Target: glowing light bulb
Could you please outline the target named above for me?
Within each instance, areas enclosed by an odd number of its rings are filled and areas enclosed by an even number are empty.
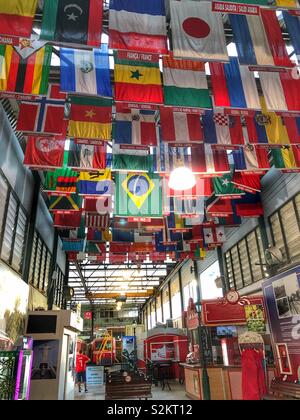
[[[194,175],[190,169],[185,167],[178,167],[171,172],[169,180],[169,187],[174,190],[178,190],[182,191],[187,190],[193,188],[196,184],[196,179]]]

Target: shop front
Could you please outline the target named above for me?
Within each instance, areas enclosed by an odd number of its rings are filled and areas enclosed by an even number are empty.
[[[186,363],[181,364],[184,368],[186,393],[189,398],[200,400],[204,399],[219,400],[242,400],[242,371],[241,348],[238,340],[241,335],[249,330],[258,331],[263,338],[264,343],[263,347],[266,364],[264,374],[267,387],[269,387],[275,371],[273,361],[270,338],[266,333],[265,316],[263,298],[259,296],[242,298],[234,290],[234,293],[228,293],[225,298],[202,300],[201,306],[196,304],[190,299],[187,315],[187,322],[189,346],[189,352]]]

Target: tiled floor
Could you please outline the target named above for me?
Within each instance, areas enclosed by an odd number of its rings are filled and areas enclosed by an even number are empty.
[[[152,390],[152,400],[161,400],[165,401],[170,400],[168,401],[177,400],[190,400],[185,394],[185,389],[184,385],[180,385],[177,381],[170,381],[171,392],[167,387],[162,391],[161,387],[153,385]],[[90,388],[87,393],[81,392],[79,394],[76,388],[75,395],[75,400],[105,400],[105,386],[100,386],[96,389]]]

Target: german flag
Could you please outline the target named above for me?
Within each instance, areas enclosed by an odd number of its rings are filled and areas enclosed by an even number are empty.
[[[116,101],[123,101],[162,104],[163,100],[161,77],[158,60],[149,62],[134,60],[120,59],[116,51],[114,56],[115,64],[114,74],[115,82],[115,97]]]
[[[37,95],[46,95],[48,90],[48,82],[52,53],[52,46],[47,45],[25,59],[20,56],[12,46],[8,45],[0,45],[0,91],[12,92]]]
[[[30,38],[32,30],[33,21],[35,14],[37,6],[38,0],[2,0],[0,3],[0,28],[1,34],[6,35]]]

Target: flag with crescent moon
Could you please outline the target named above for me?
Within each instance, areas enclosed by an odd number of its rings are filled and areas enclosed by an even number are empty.
[[[101,45],[102,24],[103,4],[103,0],[45,0],[44,4],[42,25],[40,38],[46,40],[58,43],[69,44],[86,45],[96,47]]]

